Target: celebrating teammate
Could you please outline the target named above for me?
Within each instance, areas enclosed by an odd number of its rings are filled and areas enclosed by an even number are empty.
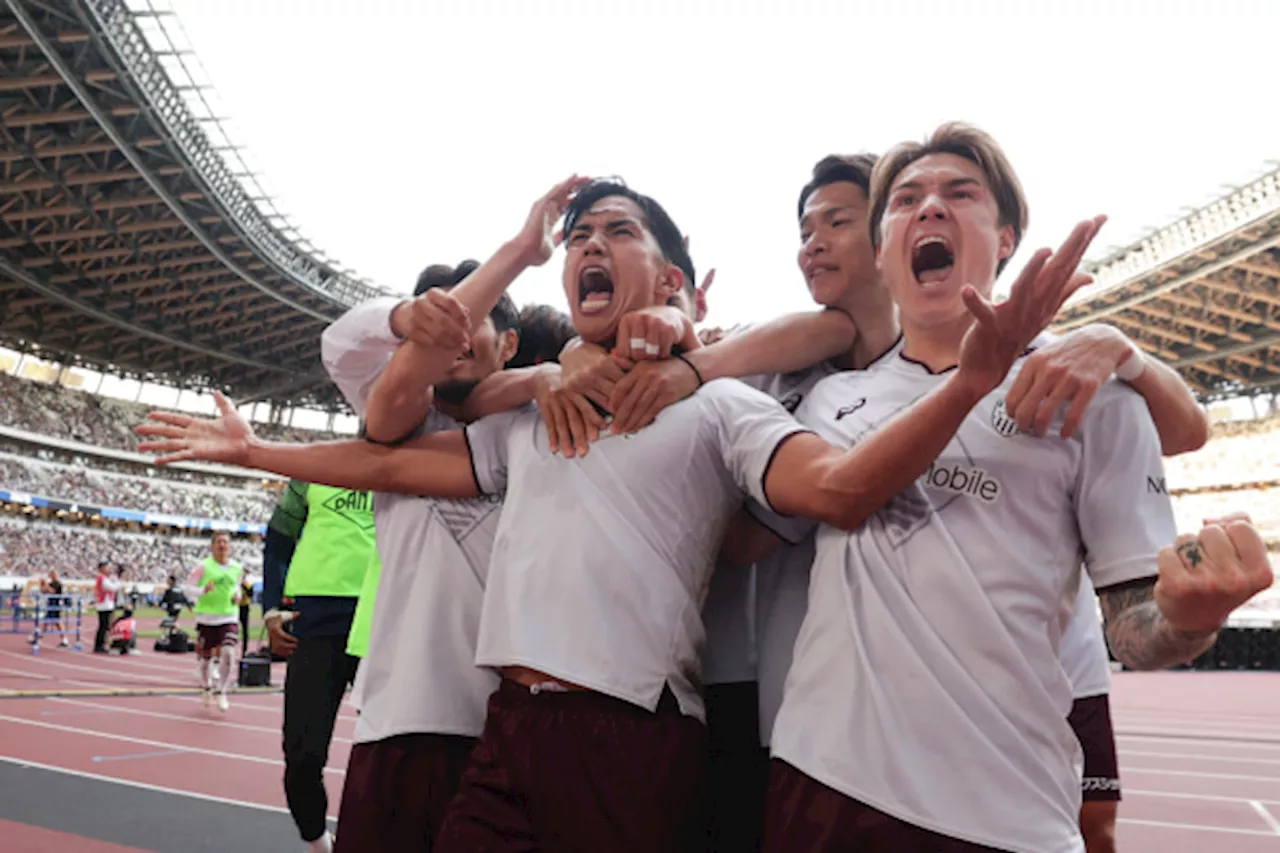
[[[1055,651],[1065,602],[1075,601],[1081,555],[1101,596],[1113,650],[1128,664],[1149,669],[1192,659],[1209,646],[1228,612],[1271,580],[1257,531],[1238,520],[1175,541],[1169,498],[1145,487],[1161,470],[1159,441],[1139,397],[1115,382],[1101,387],[1075,433],[1021,431],[1004,400],[1017,380],[1012,375],[978,405],[920,482],[905,490],[854,534],[819,535],[809,603],[772,740],[774,764],[766,826],[766,850],[908,849],[1045,851],[1082,849],[1077,819],[1080,798],[1079,745],[1066,720],[1072,694]],[[902,145],[878,162],[871,185],[870,232],[880,268],[900,310],[904,345],[867,371],[839,374],[820,383],[799,408],[798,417],[835,443],[857,443],[943,380],[968,354],[965,284],[976,281],[988,293],[998,269],[1013,252],[1025,225],[1025,204],[1015,176],[995,142],[977,130],[948,124],[922,145]]]
[[[1056,257],[1036,255],[1005,304],[994,308],[970,289],[963,298],[978,320],[966,333],[959,367],[888,426],[843,452],[802,429],[772,400],[734,383],[711,382],[650,427],[630,437],[609,436],[578,461],[559,459],[547,446],[540,417],[532,410],[486,418],[461,431],[440,432],[393,448],[358,442],[297,446],[260,443],[223,397],[218,422],[161,413],[139,432],[160,437],[142,448],[167,452],[162,462],[188,458],[216,459],[354,486],[465,498],[507,489],[506,503],[484,596],[477,664],[502,668],[505,678],[490,703],[486,727],[442,831],[442,850],[505,849],[507,838],[558,839],[575,848],[698,849],[704,844],[698,811],[702,750],[701,701],[697,693],[700,597],[723,529],[744,491],[771,508],[852,529],[923,472],[975,404],[1003,381],[1009,366],[1081,281],[1073,272],[1097,225],[1080,224]],[[612,340],[625,313],[664,303],[682,286],[689,263],[677,228],[657,202],[617,184],[602,183],[578,193],[566,217],[567,253],[564,281],[577,330],[588,341]],[[547,215],[540,241],[523,241],[491,262],[498,294],[523,268],[549,258],[555,217]],[[698,346],[691,334],[681,334],[681,346]]]
[[[360,708],[341,804],[337,851],[430,849],[484,723],[486,702],[498,684],[497,673],[474,666],[484,583],[502,502],[485,497],[454,500],[381,492],[373,496],[377,544],[350,642],[363,654],[357,692]],[[506,294],[486,305],[485,273],[467,283],[480,265],[468,260],[455,267],[432,265],[420,276],[412,300],[376,299],[353,308],[325,331],[322,342],[325,367],[354,410],[377,429],[386,430],[392,415],[399,416],[386,438],[413,438],[451,429],[473,420],[479,397],[498,407],[528,403],[548,369],[502,370],[518,349],[516,308]],[[423,342],[422,332],[435,323],[435,302],[448,291],[447,308],[484,318],[466,327],[466,352]],[[407,436],[389,434],[416,420]],[[430,650],[426,666],[420,655],[405,650]]]

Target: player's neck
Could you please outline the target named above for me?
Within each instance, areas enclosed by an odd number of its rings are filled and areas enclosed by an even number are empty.
[[[903,354],[908,358],[924,365],[932,372],[939,372],[958,364],[961,344],[966,333],[974,320],[967,313],[950,320],[925,326],[917,325],[904,319],[902,323],[904,341]]]
[[[845,299],[837,307],[852,318],[858,329],[857,336],[851,349],[832,360],[842,369],[863,369],[878,358],[895,343],[900,333],[896,305],[886,289],[878,287],[864,290]]]

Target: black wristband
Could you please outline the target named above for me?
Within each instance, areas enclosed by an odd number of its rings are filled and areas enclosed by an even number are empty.
[[[695,365],[686,357],[681,353],[673,353],[673,357],[685,363],[694,373],[698,383],[698,387],[701,387],[704,383],[703,377]]]

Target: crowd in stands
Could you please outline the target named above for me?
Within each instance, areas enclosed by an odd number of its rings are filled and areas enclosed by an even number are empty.
[[[83,526],[0,518],[0,575],[25,576],[42,575],[55,568],[65,580],[88,580],[94,577],[98,563],[104,560],[127,567],[126,583],[163,583],[169,574],[176,573],[183,577],[209,553],[209,538],[173,537],[134,533],[110,532]],[[244,539],[233,539],[232,554],[252,574],[261,573],[261,546]]]
[[[108,456],[90,455],[45,445],[0,437],[0,454],[33,458],[41,461],[79,467],[89,467],[106,472],[225,488],[246,488],[245,477],[227,476],[171,466],[157,466]],[[256,487],[259,483],[250,484]]]
[[[233,488],[186,484],[134,475],[110,473],[97,468],[50,462],[0,452],[0,488],[49,498],[150,512],[252,523],[265,523],[270,517],[276,498],[274,494],[262,488]]]
[[[64,439],[116,450],[135,450],[136,442],[133,427],[144,420],[153,407],[101,396],[59,385],[28,380],[0,372],[0,424],[45,436]],[[265,437],[277,440],[313,441],[334,438],[333,434],[284,426],[255,425],[255,430]]]
[[[1169,488],[1176,491],[1280,481],[1280,416],[1274,416],[1264,419],[1216,424],[1210,440],[1201,450],[1166,460],[1165,467]]]

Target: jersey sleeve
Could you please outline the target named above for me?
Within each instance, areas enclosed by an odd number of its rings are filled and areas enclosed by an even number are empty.
[[[1106,384],[1086,416],[1081,432],[1082,450],[1074,496],[1076,517],[1085,553],[1085,565],[1094,586],[1098,589],[1156,575],[1158,550],[1175,542],[1176,532],[1173,510],[1165,481],[1160,440],[1145,404],[1139,394],[1117,382]]]
[[[753,498],[749,498],[742,507],[754,521],[767,529],[783,541],[791,545],[801,544],[809,534],[815,530],[819,523],[809,518],[794,516],[783,516],[760,504]]]
[[[507,486],[510,439],[512,430],[520,420],[534,416],[532,408],[527,406],[518,409],[487,416],[468,425],[463,431],[471,461],[472,469],[478,489],[483,494],[489,495],[504,492]]]
[[[377,297],[354,307],[325,329],[321,339],[322,361],[331,379],[359,416],[363,418],[372,386],[393,355],[400,342],[390,328],[390,314],[401,300],[394,297]]]
[[[738,381],[722,379],[707,383],[699,393],[711,410],[720,451],[726,467],[742,490],[763,507],[770,508],[764,486],[765,478],[779,448],[789,437],[807,430],[776,401]]]

